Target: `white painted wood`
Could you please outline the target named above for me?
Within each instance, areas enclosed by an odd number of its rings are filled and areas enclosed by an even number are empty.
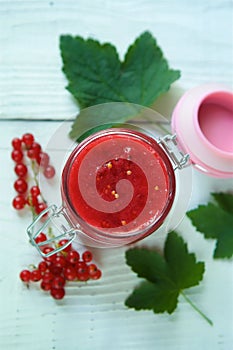
[[[95,1],[87,0],[62,0],[56,1],[34,0],[26,1],[18,0],[6,1],[0,0],[0,118],[39,118],[64,119],[74,117],[77,113],[78,107],[76,103],[65,89],[67,82],[61,70],[62,66],[59,49],[59,35],[69,33],[86,37],[90,36],[104,42],[108,41],[114,44],[122,57],[131,43],[145,30],[150,30],[156,38],[170,63],[171,67],[181,69],[182,77],[178,83],[184,90],[202,83],[215,81],[232,86],[233,81],[232,15],[232,1],[210,0],[199,0],[192,2],[188,0],[162,1],[146,0],[142,1],[122,0],[116,2],[108,0],[99,0]]]
[[[149,311],[135,312],[124,307],[124,300],[139,281],[124,263],[124,248],[112,250],[95,251],[97,261],[103,271],[103,279],[80,286],[72,284],[67,288],[67,297],[58,304],[35,286],[27,290],[18,279],[19,271],[29,264],[39,262],[39,256],[28,243],[25,231],[31,219],[30,214],[18,215],[10,206],[14,195],[13,184],[14,180],[13,163],[10,158],[11,139],[28,131],[33,132],[42,145],[47,145],[60,123],[53,121],[36,121],[36,119],[71,119],[77,114],[78,106],[65,89],[66,80],[61,71],[61,62],[58,44],[59,34],[68,33],[94,37],[102,42],[109,41],[115,44],[122,58],[130,43],[144,30],[149,29],[157,39],[172,67],[181,69],[182,77],[166,96],[161,97],[154,107],[168,117],[179,96],[187,89],[204,82],[218,82],[233,86],[232,67],[232,1],[209,0],[197,0],[193,2],[188,0],[120,0],[116,2],[108,0],[4,0],[0,0],[0,155],[1,162],[0,179],[0,222],[1,242],[0,265],[0,348],[6,350],[44,349],[69,350],[103,350],[107,349],[118,350],[155,350],[228,350],[232,348],[233,310],[233,286],[232,261],[212,261],[214,242],[206,240],[192,228],[188,220],[183,220],[178,230],[188,243],[189,249],[196,252],[198,259],[207,261],[204,281],[198,286],[188,291],[188,295],[214,321],[214,327],[210,327],[181,298],[177,311],[172,315],[155,315]],[[192,207],[209,199],[212,191],[232,189],[232,180],[215,180],[194,171],[194,189],[190,205]],[[149,245],[164,243],[162,237],[153,237],[144,242]],[[48,149],[55,160],[60,151],[57,147]],[[55,184],[59,193],[59,181]]]
[[[232,261],[213,261],[212,256],[215,242],[206,240],[192,228],[190,223],[186,218],[180,225],[178,230],[188,243],[189,249],[195,252],[198,259],[206,261],[206,271],[204,280],[200,285],[189,290],[186,294],[214,321],[214,327],[209,326],[180,296],[178,310],[172,315],[156,315],[148,311],[137,312],[124,307],[124,300],[139,282],[138,278],[132,273],[125,263],[124,253],[126,248],[107,250],[93,250],[96,260],[103,272],[103,278],[97,282],[93,281],[85,285],[72,283],[66,288],[67,294],[63,302],[56,302],[36,285],[31,286],[29,291],[18,278],[19,272],[32,263],[37,264],[40,259],[36,251],[29,245],[25,231],[31,220],[31,214],[17,214],[11,207],[11,201],[15,194],[13,187],[14,180],[13,163],[10,158],[11,147],[10,142],[12,138],[29,131],[33,132],[42,145],[46,145],[60,124],[56,122],[14,121],[0,121],[1,133],[0,156],[1,161],[0,184],[0,215],[1,237],[0,272],[0,348],[10,350],[39,349],[73,350],[80,349],[123,349],[168,350],[230,349],[232,342],[233,309],[232,298],[233,287]],[[210,197],[210,191],[231,190],[232,180],[215,180],[194,171],[194,192],[189,206],[193,207],[200,203],[205,203]],[[143,245],[163,247],[164,237],[155,235],[143,241]],[[53,161],[57,155],[62,149],[50,147],[49,152]],[[59,191],[59,184],[55,183],[54,187]]]

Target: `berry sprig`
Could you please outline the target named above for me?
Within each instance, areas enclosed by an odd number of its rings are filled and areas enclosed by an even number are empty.
[[[44,242],[41,251],[45,255],[54,251],[55,249],[65,247],[58,252],[43,258],[36,267],[30,264],[30,268],[20,271],[20,279],[29,286],[29,282],[40,282],[40,286],[42,290],[49,291],[52,297],[56,299],[62,299],[65,295],[65,286],[68,281],[88,281],[89,279],[96,280],[100,278],[102,274],[101,270],[92,261],[93,257],[91,252],[88,250],[81,254],[73,248],[71,244],[67,246],[68,241],[65,239],[61,240],[53,246],[50,244],[46,244],[53,236],[51,227],[48,227],[48,232],[39,234],[35,239],[36,244]],[[16,163],[14,169],[15,173],[18,177],[14,184],[17,194],[12,203],[13,207],[17,210],[21,210],[27,206],[32,212],[33,218],[47,208],[47,203],[41,192],[38,180],[39,170],[42,170],[44,176],[48,179],[54,178],[55,173],[55,169],[50,163],[50,156],[45,152],[43,152],[41,145],[35,141],[34,135],[27,133],[20,138],[13,138],[12,143],[13,149],[11,155],[12,159]]]
[[[20,272],[20,279],[29,286],[31,282],[40,282],[40,288],[45,291],[49,291],[51,296],[55,299],[62,299],[65,295],[65,285],[71,281],[88,281],[89,279],[96,280],[100,278],[102,274],[100,269],[92,261],[93,257],[91,251],[84,251],[81,256],[78,251],[73,248],[71,244],[61,251],[41,260],[37,267],[31,265],[31,269],[25,269]],[[46,234],[42,233],[36,238],[37,243],[47,240]],[[55,249],[49,245],[43,248],[43,252],[47,253]],[[57,245],[63,246],[67,241],[62,239]]]
[[[26,133],[20,138],[13,138],[12,143],[13,151],[12,149],[11,157],[16,164],[14,169],[15,173],[18,177],[14,183],[14,188],[18,194],[17,194],[12,203],[13,207],[17,210],[22,210],[27,204],[32,212],[33,216],[37,215],[47,208],[46,202],[41,193],[38,182],[39,169],[41,169],[45,178],[50,179],[54,177],[55,173],[55,169],[50,163],[50,158],[48,154],[42,150],[41,145],[35,141],[34,135],[30,133]],[[30,180],[33,180],[33,185],[30,185]]]

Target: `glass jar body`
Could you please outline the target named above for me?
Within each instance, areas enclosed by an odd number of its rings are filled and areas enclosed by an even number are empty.
[[[176,183],[173,164],[159,143],[153,138],[141,132],[133,130],[120,128],[114,128],[99,132],[87,138],[76,147],[70,156],[63,170],[61,187],[63,206],[74,227],[78,229],[78,240],[87,245],[101,247],[113,247],[125,245],[142,239],[158,229],[164,222],[173,204],[176,190]]]

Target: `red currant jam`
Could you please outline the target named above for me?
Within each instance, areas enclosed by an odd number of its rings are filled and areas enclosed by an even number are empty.
[[[161,225],[168,213],[173,202],[175,190],[175,182],[174,171],[169,159],[166,154],[154,139],[140,132],[126,129],[109,129],[91,136],[81,143],[77,147],[72,153],[63,172],[63,197],[67,210],[71,212],[71,217],[76,220],[82,228],[82,223],[99,232],[117,237],[135,236],[133,240],[140,239],[152,232]],[[129,242],[133,241],[130,237]]]

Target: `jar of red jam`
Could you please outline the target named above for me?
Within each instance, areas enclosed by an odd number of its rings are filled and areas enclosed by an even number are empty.
[[[46,211],[41,213],[28,229],[28,233],[32,242],[41,253],[41,246],[36,244],[35,239],[47,226],[54,226],[59,233],[54,239],[66,238],[69,244],[76,237],[79,243],[94,247],[119,247],[142,239],[160,229],[168,232],[174,224],[174,217],[176,222],[184,215],[185,210],[182,203],[188,204],[186,200],[187,194],[181,189],[180,182],[185,181],[190,183],[190,171],[188,177],[184,170],[188,162],[188,156],[183,154],[177,147],[175,135],[166,135],[157,139],[144,130],[126,127],[128,128],[111,128],[96,133],[86,138],[76,146],[67,160],[62,173],[61,186],[62,205],[59,209],[54,205],[50,206]],[[39,224],[41,217],[45,217],[43,225]],[[177,207],[177,202],[181,203]]]
[[[89,137],[73,151],[64,169],[62,177],[62,195],[64,207],[72,222],[78,222],[81,230],[80,239],[86,244],[97,246],[118,246],[140,240],[155,231],[161,226],[168,214],[174,201],[176,189],[176,184],[174,170],[172,163],[165,151],[156,140],[149,136],[137,131],[117,128],[99,132]]]

